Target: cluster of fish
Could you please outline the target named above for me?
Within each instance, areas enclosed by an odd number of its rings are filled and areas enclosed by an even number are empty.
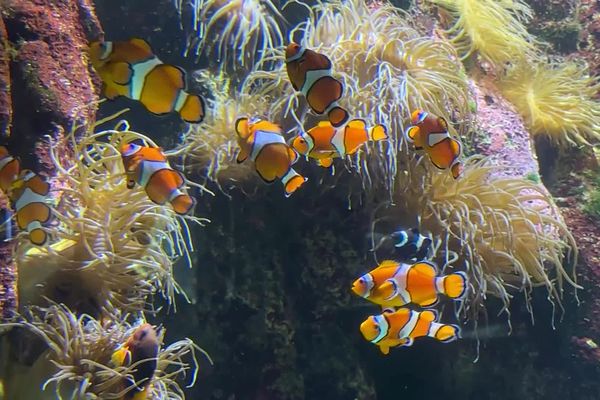
[[[20,160],[10,155],[6,147],[0,145],[0,188],[7,196],[16,215],[17,226],[21,231],[26,230],[32,243],[39,246],[46,244],[49,236],[43,227],[51,220],[51,210],[48,203],[49,185],[36,173],[28,169],[21,169]],[[10,231],[11,219],[4,222]]]
[[[331,167],[334,158],[342,158],[356,153],[360,147],[368,141],[379,141],[387,139],[387,131],[383,125],[376,125],[368,130],[365,120],[358,119],[349,120],[349,113],[337,103],[343,95],[343,84],[332,76],[332,63],[327,56],[292,42],[286,48],[286,69],[293,88],[304,95],[310,108],[318,115],[327,114],[328,120],[321,121],[314,127],[292,138],[288,144],[283,137],[281,128],[275,123],[258,119],[242,117],[236,122],[236,129],[240,151],[237,161],[242,162],[250,157],[259,176],[267,182],[272,182],[276,179],[280,179],[284,186],[285,195],[290,197],[307,179],[296,172],[291,166],[298,160],[298,154],[315,159],[321,167]]]
[[[382,239],[395,242],[396,256],[404,262],[389,260],[383,261],[374,269],[355,280],[352,286],[353,293],[381,306],[383,310],[381,314],[369,316],[359,327],[364,338],[378,346],[383,354],[388,354],[391,347],[402,346],[411,346],[416,338],[428,336],[444,343],[453,341],[460,337],[460,328],[456,325],[439,323],[437,311],[430,309],[419,311],[413,310],[405,306],[412,304],[424,308],[434,307],[438,302],[439,295],[443,295],[454,300],[459,300],[464,297],[467,287],[467,278],[464,272],[456,272],[441,276],[434,263],[420,257],[429,253],[431,239],[419,233],[417,229],[400,230]]]
[[[132,373],[123,379],[121,392],[126,391],[121,400],[146,400],[148,397],[148,388],[157,367],[157,358],[159,351],[159,341],[155,330],[149,323],[144,323],[134,330],[134,331],[127,341],[114,352],[111,357],[111,361],[115,367],[126,366],[124,367],[136,366]]]

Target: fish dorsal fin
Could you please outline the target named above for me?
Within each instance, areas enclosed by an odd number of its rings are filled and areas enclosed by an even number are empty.
[[[179,67],[173,65],[167,64],[156,65],[155,70],[159,70],[169,83],[171,88],[182,89],[186,87],[185,75],[185,71]]]
[[[383,260],[375,270],[382,268],[388,268],[393,267],[395,268],[399,266],[400,264],[400,263],[394,260]]]
[[[134,46],[138,48],[144,52],[149,56],[153,55],[153,53],[152,49],[150,45],[146,40],[139,38],[133,38],[129,41],[132,46]]]
[[[442,117],[438,117],[438,122],[440,126],[443,129],[447,131],[448,129],[448,124],[446,120]]]
[[[412,266],[412,268],[420,274],[421,274],[428,277],[434,278],[438,273],[437,267],[432,263],[428,261],[423,261],[417,263]]]
[[[366,130],[367,124],[366,126],[366,122],[362,119],[353,119],[345,126],[348,128],[363,130]]]
[[[433,322],[437,320],[438,316],[438,314],[436,310],[430,309],[422,312],[421,311],[420,317],[424,320],[428,322]]]
[[[247,139],[250,135],[249,125],[249,121],[247,117],[242,117],[237,120],[235,124],[235,129],[238,136],[243,139]]]
[[[328,127],[326,128],[332,127],[332,126],[331,122],[327,120],[323,120],[318,122],[317,127]]]

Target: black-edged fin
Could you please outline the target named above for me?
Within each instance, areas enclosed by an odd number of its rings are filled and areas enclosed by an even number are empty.
[[[130,64],[126,62],[117,62],[113,63],[110,63],[107,67],[109,70],[112,81],[116,84],[124,86],[130,84],[133,76],[133,70]]]

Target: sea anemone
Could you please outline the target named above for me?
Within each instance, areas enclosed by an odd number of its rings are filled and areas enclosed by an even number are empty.
[[[555,144],[564,145],[568,143],[578,145],[587,145],[600,143],[600,104],[594,97],[600,89],[600,83],[597,78],[589,76],[586,68],[573,63],[558,64],[554,63],[539,63],[532,65],[520,65],[509,71],[507,76],[499,82],[502,92],[508,100],[512,102],[523,117],[532,135],[548,136]]]
[[[173,277],[173,263],[181,257],[186,257],[191,266],[188,220],[200,223],[206,221],[195,217],[179,218],[168,204],[163,206],[153,203],[142,188],[127,189],[124,169],[119,150],[122,143],[137,140],[147,145],[156,146],[150,139],[131,130],[122,120],[115,129],[87,134],[76,143],[73,134],[65,139],[71,141],[74,157],[65,157],[54,150],[50,153],[57,172],[56,181],[62,183],[55,212],[57,224],[48,231],[57,241],[48,247],[37,249],[20,246],[17,257],[20,274],[19,287],[23,304],[38,303],[40,295],[65,302],[80,312],[97,313],[110,305],[126,310],[141,310],[150,295],[158,291],[171,302],[179,288]],[[52,150],[60,147],[55,143],[49,143]],[[74,304],[81,304],[81,309]]]
[[[420,216],[422,230],[432,233],[442,241],[437,244],[438,256],[443,256],[443,264],[454,254],[458,255],[470,278],[470,286],[465,311],[471,310],[470,316],[475,318],[484,305],[487,293],[499,297],[504,303],[504,310],[508,312],[513,291],[522,291],[528,300],[532,287],[545,286],[549,293],[549,298],[560,305],[564,280],[574,287],[578,287],[573,277],[568,274],[563,265],[565,251],[569,252],[575,266],[577,254],[575,241],[557,212],[551,197],[542,186],[524,178],[492,177],[493,172],[501,167],[491,165],[487,159],[474,156],[467,159],[460,179],[455,180],[448,174],[432,174],[425,183],[423,191],[419,193],[402,193],[398,198],[397,204],[404,210],[408,209]]]
[[[132,323],[128,322],[128,317],[117,314],[106,320],[97,320],[86,314],[78,316],[65,306],[54,303],[47,307],[34,307],[22,321],[3,325],[23,328],[38,336],[48,348],[37,360],[33,368],[39,369],[41,364],[50,376],[46,376],[43,385],[44,390],[54,386],[55,398],[90,399],[120,399],[124,396],[123,382],[132,375],[138,364],[115,366],[111,360],[113,352],[127,340],[143,321]],[[158,334],[159,349],[157,357],[157,367],[147,389],[148,399],[184,399],[185,395],[177,380],[185,378],[191,372],[190,386],[194,385],[199,367],[197,353],[201,354],[211,363],[210,357],[190,339],[183,339],[166,347],[162,346],[165,332],[163,328]],[[17,398],[22,385],[32,386],[31,380],[19,384],[17,380],[7,379],[5,391],[9,398]],[[189,358],[193,365],[185,360]]]
[[[270,0],[195,0],[191,4],[193,19],[193,33],[189,35],[186,53],[195,53],[198,57],[203,53],[209,57],[216,56],[216,63],[224,66],[236,62],[242,67],[248,69],[252,67],[254,62],[262,59],[268,49],[281,46],[283,37],[279,23],[284,20],[276,5]],[[184,12],[184,5],[182,0],[177,0],[176,6],[181,16]]]
[[[378,167],[373,169],[385,171],[382,181],[391,187],[397,170],[409,167],[408,161],[399,166],[397,157],[412,156],[402,144],[405,125],[414,109],[421,108],[451,120],[466,121],[469,115],[467,79],[453,47],[442,39],[436,39],[423,35],[411,27],[402,11],[387,3],[372,9],[362,0],[335,0],[327,3],[319,2],[310,9],[310,18],[290,33],[290,41],[294,40],[329,57],[333,63],[333,75],[344,82],[345,88],[340,104],[350,112],[351,116],[386,125],[390,134],[391,145],[383,148],[384,156],[374,161]],[[242,87],[242,92],[254,97],[273,99],[272,110],[274,114],[281,113],[282,118],[292,115],[290,130],[300,124],[314,124],[316,118],[306,119],[308,110],[300,92],[295,92],[287,78],[283,49],[275,49],[269,60],[278,60],[282,64],[274,70],[256,70],[249,74]],[[450,127],[451,133],[456,134],[454,127]],[[369,174],[369,169],[363,168],[364,173]]]
[[[454,24],[446,31],[463,60],[476,52],[497,68],[503,68],[506,63],[529,59],[536,54],[536,42],[534,38],[527,30],[524,24],[532,18],[532,11],[528,5],[520,0],[427,0],[448,10],[454,19]]]

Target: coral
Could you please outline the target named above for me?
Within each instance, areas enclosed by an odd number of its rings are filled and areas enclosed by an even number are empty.
[[[20,244],[17,259],[21,273],[19,284],[24,302],[36,304],[42,295],[67,303],[80,312],[96,313],[112,305],[126,311],[142,309],[149,295],[158,290],[171,302],[179,289],[173,278],[172,265],[181,256],[191,262],[189,252],[193,250],[189,238],[189,229],[185,219],[178,218],[169,205],[161,206],[153,203],[140,186],[131,190],[126,187],[126,177],[119,150],[122,143],[138,140],[147,145],[156,145],[146,137],[130,130],[125,122],[121,121],[116,129],[90,133],[75,143],[73,133],[65,139],[71,141],[74,157],[67,157],[56,150],[63,147],[50,142],[51,156],[58,174],[55,179],[63,187],[59,193],[55,214],[58,224],[48,231],[57,241],[48,249],[31,250]],[[205,220],[193,217],[187,218],[199,223]],[[37,282],[48,282],[40,289]]]
[[[10,69],[9,65],[10,57],[10,45],[8,41],[8,36],[4,22],[0,17],[0,137],[3,138],[10,136],[10,128],[12,120],[12,115]]]
[[[532,135],[548,136],[553,142],[559,145],[571,144],[580,145],[586,145],[600,142],[600,104],[593,99],[600,87],[599,79],[587,76],[587,69],[574,63],[557,64],[553,63],[538,63],[534,65],[520,65],[511,70],[499,83],[502,92],[508,100],[512,102],[523,117]]]
[[[577,253],[575,242],[561,218],[556,212],[550,196],[541,186],[523,178],[491,177],[492,172],[499,167],[493,166],[484,158],[474,156],[466,160],[463,174],[459,180],[454,180],[447,174],[434,174],[427,181],[422,195],[407,198],[408,209],[415,210],[420,217],[423,229],[441,237],[441,249],[450,249],[458,254],[470,278],[471,289],[464,311],[476,319],[476,312],[480,311],[487,294],[492,294],[502,299],[507,313],[512,290],[521,291],[528,300],[532,287],[545,286],[549,293],[549,298],[560,305],[564,280],[573,286],[578,287],[563,265],[565,250],[570,253],[575,266]],[[447,250],[444,258],[447,263],[449,256]]]
[[[413,157],[402,145],[404,126],[414,108],[422,108],[453,121],[452,117],[465,121],[469,114],[466,76],[452,46],[443,40],[421,35],[418,31],[411,27],[405,15],[398,9],[387,3],[372,9],[360,0],[335,1],[325,3],[319,2],[310,9],[310,18],[290,33],[290,38],[329,57],[333,65],[333,74],[345,83],[345,91],[340,102],[341,106],[350,111],[351,117],[362,118],[373,124],[380,123],[386,125],[390,134],[390,145],[379,145],[379,151],[368,153],[377,167],[368,168],[361,162],[355,162],[366,176],[366,181],[380,181],[391,187],[397,171],[410,167],[411,163],[404,159]],[[306,130],[316,119],[307,117],[308,108],[300,93],[295,91],[288,81],[285,66],[282,62],[276,70],[257,70],[249,74],[242,87],[242,92],[254,97],[266,97],[273,99],[272,112],[289,118],[290,127],[284,124],[284,128],[296,128],[299,123],[304,124]],[[277,48],[269,59],[284,61],[283,50]],[[382,171],[380,175],[369,176],[370,172],[375,173]],[[452,126],[451,133],[457,133]]]
[[[226,66],[232,63],[236,67],[251,69],[256,61],[260,61],[265,55],[268,49],[275,48],[282,45],[283,37],[279,23],[283,21],[283,17],[275,3],[271,0],[235,0],[231,1],[217,0],[195,0],[191,5],[193,32],[188,38],[187,53],[195,53],[199,58],[202,53],[208,57],[213,57],[217,66]],[[177,0],[176,5],[181,17],[184,13],[184,4],[182,0]]]
[[[123,366],[112,365],[111,357],[115,350],[129,338],[139,325],[128,322],[128,317],[115,314],[112,319],[99,321],[86,314],[76,315],[64,305],[52,304],[45,308],[34,308],[19,322],[3,325],[23,328],[39,337],[48,348],[35,363],[45,364],[46,375],[43,384],[44,391],[53,386],[55,398],[89,398],[118,399],[123,397],[122,383],[126,377],[131,375],[137,365]],[[161,344],[166,330],[162,329],[158,337],[160,348],[157,358],[157,368],[148,389],[148,398],[166,398],[178,400],[186,398],[177,381],[191,374],[190,385],[194,385],[199,367],[196,353],[200,353],[211,363],[210,357],[190,339],[184,339],[165,347]],[[5,388],[8,398],[19,398],[20,391],[28,389],[19,387],[19,381],[8,379]],[[20,384],[31,387],[31,380]],[[187,358],[191,359],[192,365],[187,362]]]
[[[534,56],[536,51],[536,41],[528,32],[524,24],[532,18],[532,12],[528,5],[521,0],[506,0],[502,1],[490,0],[428,0],[429,2],[440,6],[449,11],[455,22],[447,31],[463,60],[476,52],[497,68],[502,68],[507,63],[512,63],[528,59]]]

